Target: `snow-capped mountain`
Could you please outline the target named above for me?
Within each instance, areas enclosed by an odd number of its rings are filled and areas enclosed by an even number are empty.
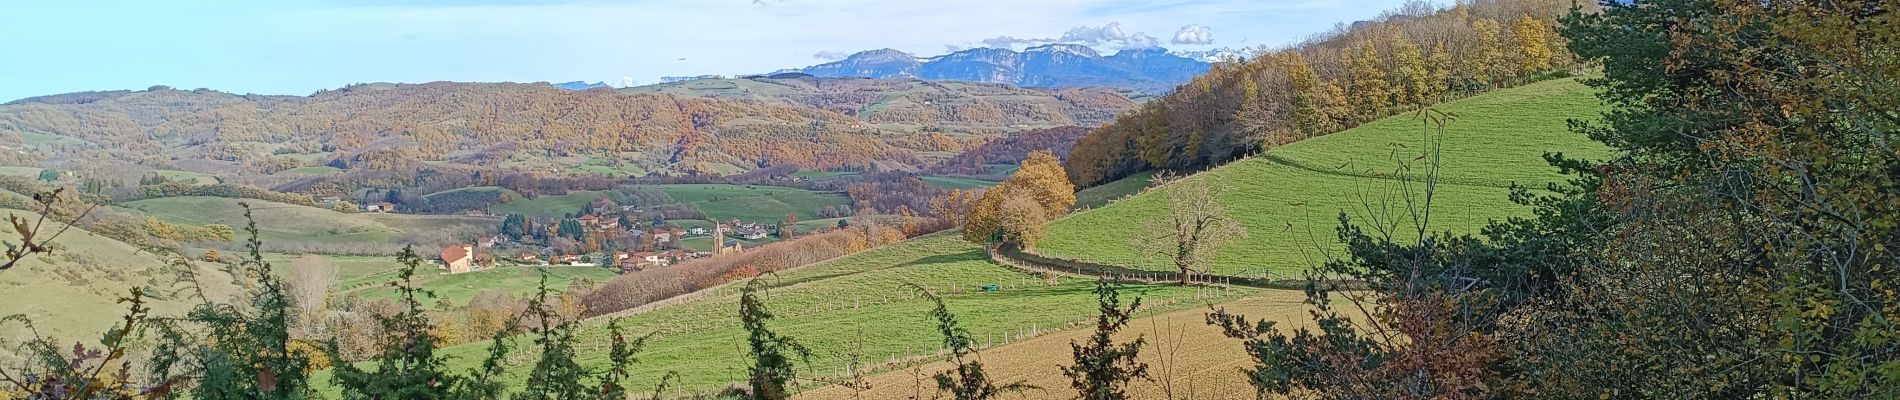
[[[1212,64],[1199,58],[1187,57],[1159,48],[1129,49],[1106,56],[1087,46],[1064,44],[1051,44],[1026,49],[1020,52],[1003,48],[974,48],[934,57],[922,58],[897,50],[883,49],[856,53],[842,60],[800,69],[796,71],[822,77],[868,77],[873,78],[908,77],[929,80],[955,80],[1013,84],[1028,87],[1114,87],[1152,93],[1164,92],[1207,70]]]
[[[596,82],[590,83],[583,81],[573,81],[571,82],[558,83],[550,84],[556,87],[569,90],[584,90],[596,88],[608,88],[612,87],[604,82]]]
[[[1237,60],[1245,59],[1249,53],[1245,50],[1228,48],[1220,48],[1211,50],[1197,51],[1173,51],[1169,53],[1184,58],[1199,60],[1203,62],[1212,63],[1227,62]]]

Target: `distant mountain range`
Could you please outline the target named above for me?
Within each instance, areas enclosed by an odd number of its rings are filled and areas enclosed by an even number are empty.
[[[555,87],[570,90],[584,90],[598,88],[609,88],[613,87],[603,82],[596,82],[590,83],[582,81],[573,81],[571,82],[557,83],[551,84]]]
[[[1150,94],[1164,92],[1208,70],[1212,61],[1231,57],[1231,52],[1216,51],[1192,53],[1175,53],[1161,48],[1127,49],[1105,57],[1086,45],[1053,44],[1029,48],[1020,52],[1003,48],[975,48],[924,59],[892,48],[859,52],[839,61],[779,72],[797,72],[824,77],[914,78],[928,80],[950,80],[1008,84],[1026,87],[1112,87]]]
[[[738,173],[764,166],[789,165],[810,169],[912,170],[986,139],[1053,126],[1097,126],[1138,105],[1116,90],[1105,88],[1026,89],[1005,84],[925,81],[912,78],[818,78],[799,73],[785,76],[695,80],[620,89],[568,90],[602,84],[490,83],[358,84],[305,96],[268,96],[157,87],[141,91],[82,92],[34,97],[0,104],[0,165],[55,165],[78,160],[110,160],[130,172],[129,165],[210,173],[257,183],[310,182],[314,175],[286,172],[288,168],[310,167],[361,179],[386,179],[418,173],[470,173],[476,171],[637,174],[642,173]]]

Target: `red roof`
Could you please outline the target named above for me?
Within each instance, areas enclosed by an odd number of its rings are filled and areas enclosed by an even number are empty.
[[[445,263],[452,263],[463,259],[468,256],[468,248],[461,244],[452,244],[442,249],[441,256]]]

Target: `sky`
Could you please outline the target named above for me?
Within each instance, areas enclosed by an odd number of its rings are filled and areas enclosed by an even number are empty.
[[[158,84],[183,89],[206,88],[237,93],[308,95],[318,90],[370,82],[493,81],[532,82],[592,81],[654,83],[664,76],[755,74],[828,62],[856,51],[891,48],[926,57],[970,47],[1023,47],[1056,42],[1088,44],[1108,54],[1123,48],[1157,46],[1178,50],[1283,46],[1341,23],[1373,18],[1402,0],[475,0],[219,0],[215,1],[111,0],[0,0],[0,97],[0,101],[40,95],[92,90],[142,89]]]

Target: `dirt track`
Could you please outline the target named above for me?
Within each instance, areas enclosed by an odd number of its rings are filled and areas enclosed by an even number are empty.
[[[1239,340],[1224,338],[1218,329],[1204,324],[1205,309],[1189,309],[1134,320],[1118,340],[1128,340],[1143,334],[1149,343],[1140,353],[1156,382],[1137,381],[1130,390],[1134,399],[1254,399],[1254,392],[1242,370],[1251,363]],[[1043,389],[1003,397],[1007,399],[1071,399],[1077,396],[1059,367],[1071,363],[1071,340],[1084,340],[1093,331],[1084,329],[1054,333],[986,350],[981,354],[986,370],[997,383],[1024,380]],[[952,368],[946,361],[921,366],[921,376],[912,370],[891,371],[870,376],[871,388],[854,396],[851,390],[834,385],[800,394],[797,399],[938,399],[930,374]],[[1281,328],[1310,326],[1302,304],[1303,294],[1297,291],[1270,291],[1265,295],[1221,305],[1231,312],[1241,313],[1251,318],[1268,318],[1279,322]],[[1172,375],[1172,397],[1162,383]],[[1171,363],[1167,353],[1174,353]]]

